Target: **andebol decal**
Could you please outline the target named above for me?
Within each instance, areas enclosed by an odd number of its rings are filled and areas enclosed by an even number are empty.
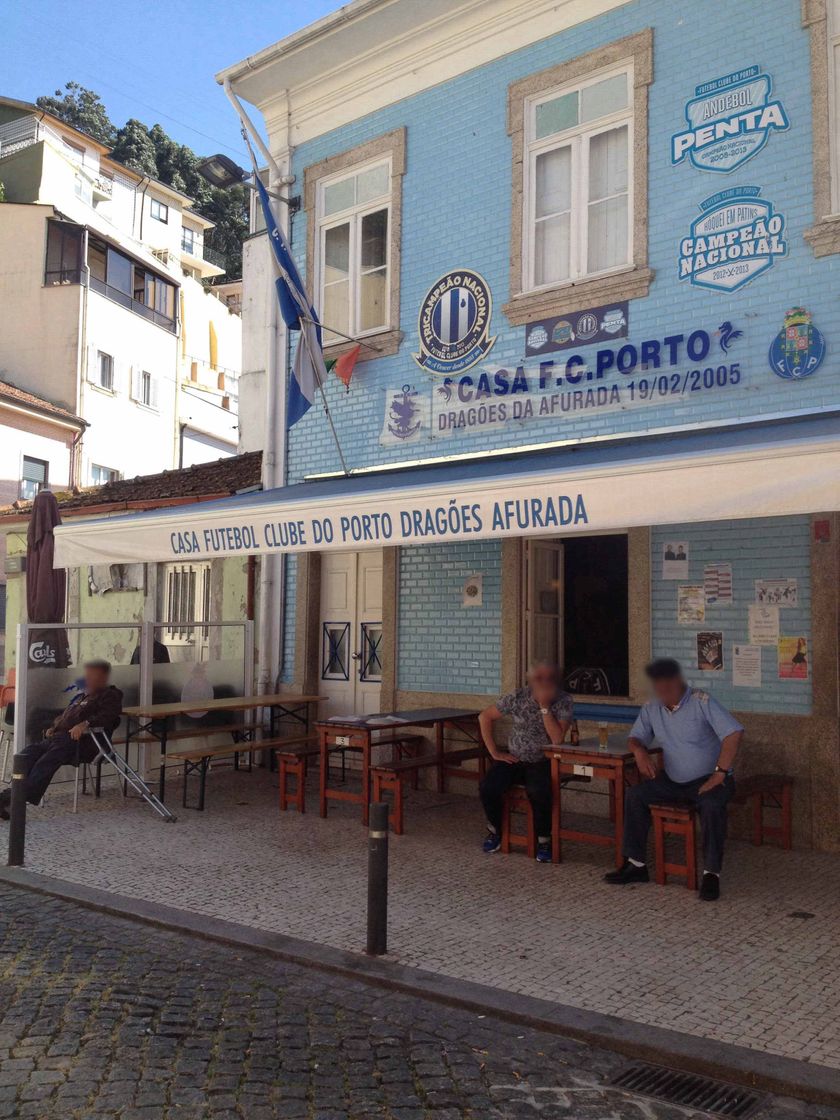
[[[826,347],[823,335],[813,324],[811,315],[804,307],[796,307],[786,313],[783,326],[774,339],[769,351],[769,361],[774,371],[779,377],[789,380],[806,378],[815,372],[823,361]]]
[[[422,301],[418,326],[421,352],[412,356],[420,367],[436,373],[451,374],[466,370],[481,360],[493,346],[497,339],[488,337],[492,310],[492,302],[489,286],[479,274],[469,269],[458,269],[447,273],[434,284]]]
[[[759,198],[760,188],[756,186],[732,187],[699,203],[703,215],[692,223],[690,235],[681,241],[679,255],[679,278],[697,286],[728,292],[739,289],[773,265],[778,257],[786,255],[787,245],[784,239],[785,217],[774,212],[771,202]]]
[[[697,86],[694,98],[685,105],[685,115],[689,128],[674,135],[671,140],[671,160],[674,165],[688,157],[693,165],[700,170],[729,173],[748,161],[763,148],[772,132],[789,129],[789,120],[780,100],[770,100],[771,78],[761,73],[758,66],[753,66]]]

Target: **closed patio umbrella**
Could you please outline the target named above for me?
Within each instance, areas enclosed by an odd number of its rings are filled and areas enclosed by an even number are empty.
[[[55,497],[50,491],[40,491],[34,500],[27,536],[26,580],[27,613],[30,624],[64,622],[66,595],[66,570],[54,568],[54,528],[61,523],[58,505]],[[31,630],[28,655],[29,664],[34,667],[65,667],[70,664],[70,653],[66,633],[62,630]]]

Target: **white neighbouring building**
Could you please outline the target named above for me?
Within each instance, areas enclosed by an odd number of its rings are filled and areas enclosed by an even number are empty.
[[[113,161],[106,147],[29,103],[0,97],[0,177],[6,196],[0,211],[0,379],[82,418],[89,424],[80,443],[75,484],[86,486],[235,455],[238,441],[238,379],[241,361],[241,319],[201,281],[224,274],[203,243],[213,224],[193,210],[189,196]]]

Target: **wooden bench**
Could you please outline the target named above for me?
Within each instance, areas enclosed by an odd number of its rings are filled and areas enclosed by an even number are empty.
[[[665,886],[668,874],[684,875],[687,889],[695,890],[697,885],[696,878],[696,847],[695,826],[696,814],[694,808],[689,806],[661,805],[650,805],[654,831],[655,875],[657,884]],[[683,837],[685,849],[685,860],[682,864],[667,861],[665,850],[666,838],[670,835]]]
[[[532,807],[524,786],[514,786],[505,794],[503,808],[501,850],[502,854],[509,854],[512,847],[525,849],[531,859],[536,858],[537,840]],[[513,833],[511,817],[514,812],[526,815],[526,833]]]
[[[173,762],[183,765],[183,782],[182,805],[187,808],[187,799],[188,777],[197,770],[200,776],[197,810],[203,811],[205,802],[206,778],[210,762],[215,759],[234,755],[234,767],[238,769],[238,758],[240,753],[251,753],[257,750],[272,750],[295,745],[312,738],[308,735],[244,741],[230,745],[196,748],[192,750],[168,752],[162,760],[162,764]]]
[[[317,733],[303,737],[295,746],[289,743],[276,747],[274,752],[278,766],[279,809],[284,812],[290,803],[302,814],[305,812],[305,785],[308,760],[321,754]],[[295,791],[289,792],[289,780],[293,775],[296,780]]]
[[[733,804],[744,804],[752,800],[753,818],[753,844],[760,847],[766,838],[780,839],[783,850],[790,850],[792,846],[792,792],[794,781],[793,777],[777,774],[766,773],[737,778]],[[772,826],[764,823],[764,811],[766,807],[781,809],[781,826]]]
[[[453,770],[455,765],[471,759],[478,759],[480,764],[478,774],[483,773],[487,753],[483,747],[472,747],[458,750],[444,752],[442,758],[436,754],[416,756],[374,766],[371,771],[372,785],[372,797],[374,801],[382,801],[384,793],[391,793],[393,802],[389,817],[389,823],[396,834],[401,835],[404,831],[404,783],[406,779],[411,778],[413,788],[417,788],[417,780],[420,769],[438,766],[442,762],[445,774]]]

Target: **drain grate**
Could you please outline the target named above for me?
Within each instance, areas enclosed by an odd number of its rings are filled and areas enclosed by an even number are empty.
[[[698,1111],[745,1120],[753,1115],[765,1101],[762,1095],[736,1086],[705,1077],[641,1063],[637,1063],[621,1071],[610,1083],[613,1087]]]

